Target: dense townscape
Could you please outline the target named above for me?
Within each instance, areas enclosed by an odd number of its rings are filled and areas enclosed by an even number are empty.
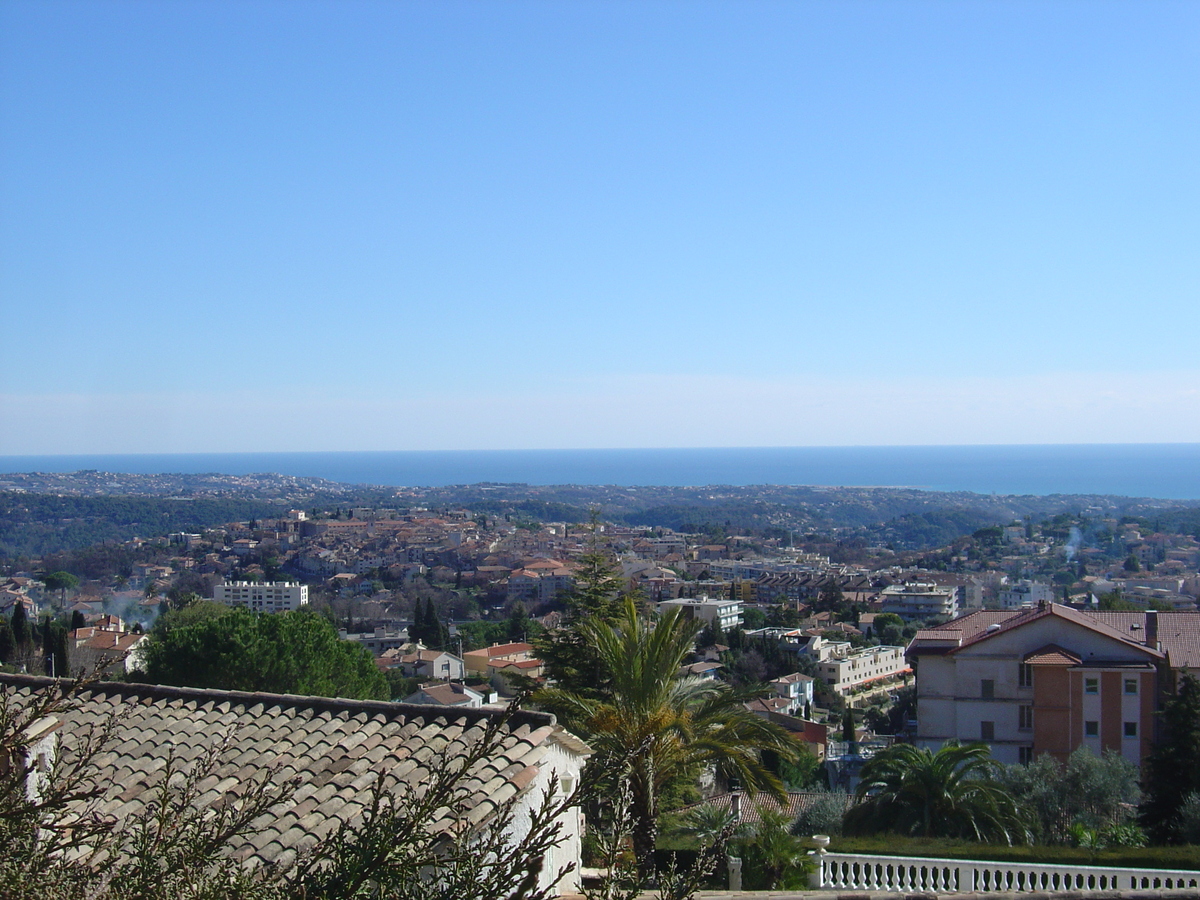
[[[4,475],[4,502],[26,516],[10,518],[0,600],[5,736],[34,760],[49,747],[91,766],[92,794],[26,808],[27,818],[110,814],[105,841],[123,841],[121,827],[155,820],[154,777],[143,775],[145,747],[231,727],[218,750],[192,742],[177,760],[201,810],[216,800],[220,778],[251,779],[274,763],[252,758],[254,746],[275,742],[300,788],[286,798],[264,781],[212,859],[176,861],[171,877],[227,882],[235,858],[241,894],[327,889],[346,863],[331,847],[362,846],[371,827],[411,834],[414,809],[369,804],[368,764],[404,754],[400,734],[455,747],[487,772],[443,785],[471,818],[486,794],[500,826],[536,796],[569,798],[521,846],[539,859],[522,896],[551,892],[668,884],[662,854],[690,854],[695,873],[678,891],[735,877],[723,858],[745,859],[746,886],[804,885],[810,836],[894,834],[1052,847],[1122,848],[1200,842],[1200,699],[1192,676],[1200,675],[1200,518],[1189,504],[1107,498],[967,498],[912,491],[747,488],[639,489],[479,485],[437,489],[388,489],[273,476],[123,476],[88,471],[68,476]],[[901,784],[923,765],[948,765],[970,784],[990,786],[980,808],[908,809]],[[165,517],[169,528],[83,545],[67,531],[71,517],[33,522],[46,503],[87,502],[89,528],[147,529],[160,505],[204,501],[242,504]],[[116,750],[71,736],[131,702],[144,712],[119,718]],[[913,516],[943,532],[957,521],[970,529],[936,545],[913,537]],[[45,700],[46,677],[81,680],[66,699]],[[20,533],[40,527],[48,552],[31,554]],[[13,851],[49,860],[64,848],[17,845]],[[429,783],[451,770],[425,763],[409,772]],[[483,722],[478,751],[458,732]],[[387,878],[360,858],[365,886]],[[262,866],[290,874],[271,881],[247,874]],[[210,517],[232,508],[251,515],[217,522]],[[6,778],[33,777],[18,765]]]

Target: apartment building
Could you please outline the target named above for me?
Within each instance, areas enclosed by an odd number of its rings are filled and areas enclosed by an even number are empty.
[[[882,600],[882,611],[897,614],[906,621],[922,620],[940,616],[954,617],[958,612],[957,589],[924,582],[912,582],[885,587],[880,595]]]
[[[873,683],[881,682],[908,674],[910,670],[905,654],[905,648],[896,646],[879,646],[855,649],[849,641],[831,641],[819,635],[811,637],[801,651],[815,660],[817,674],[837,693],[844,695]]]
[[[1063,761],[1074,750],[1085,746],[1098,754],[1112,749],[1137,765],[1149,753],[1155,734],[1155,715],[1162,691],[1170,687],[1176,670],[1200,671],[1200,613],[1086,612],[1051,602],[1017,611],[979,610],[935,628],[919,631],[906,652],[916,675],[918,703],[918,744],[935,748],[951,739],[988,742],[996,759],[1003,763],[1027,762],[1046,752]]]
[[[699,619],[711,625],[715,622],[723,631],[740,626],[742,622],[742,603],[738,600],[703,598],[681,598],[663,601],[658,604],[658,612],[661,614],[672,608],[682,609],[682,616],[687,619]]]
[[[214,601],[233,606],[242,606],[258,612],[272,612],[294,610],[308,604],[308,586],[300,583],[276,582],[257,583],[253,582],[225,582],[214,587]]]
[[[1000,609],[1013,610],[1035,606],[1041,603],[1049,603],[1054,601],[1054,594],[1050,585],[1024,580],[1017,584],[1001,589],[998,595]]]

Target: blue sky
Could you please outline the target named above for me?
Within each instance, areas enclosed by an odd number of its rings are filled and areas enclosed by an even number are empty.
[[[0,374],[1,453],[1200,441],[1200,5],[1193,2],[564,3],[6,2],[0,8],[0,324],[6,339]]]

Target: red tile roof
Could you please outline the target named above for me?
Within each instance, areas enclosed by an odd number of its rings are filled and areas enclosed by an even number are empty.
[[[1082,611],[1056,603],[1050,603],[1030,609],[1010,611],[994,610],[980,610],[920,633],[910,646],[909,652],[925,650],[936,652],[942,649],[936,645],[922,645],[922,641],[941,642],[949,638],[939,638],[941,632],[962,631],[962,644],[948,652],[954,653],[966,647],[1047,617],[1057,617],[1121,642],[1148,655],[1161,658],[1166,654],[1143,644],[1141,638],[1122,631],[1098,617],[1096,613]]]
[[[1079,656],[1066,649],[1054,644],[1049,644],[1026,655],[1023,660],[1026,664],[1035,665],[1057,665],[1068,666],[1077,665],[1082,661]]]

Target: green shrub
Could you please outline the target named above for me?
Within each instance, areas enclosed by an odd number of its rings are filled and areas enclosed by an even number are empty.
[[[842,835],[842,819],[851,801],[848,794],[831,792],[823,794],[808,804],[791,825],[791,834],[806,838],[819,834],[823,834],[835,837]]]

